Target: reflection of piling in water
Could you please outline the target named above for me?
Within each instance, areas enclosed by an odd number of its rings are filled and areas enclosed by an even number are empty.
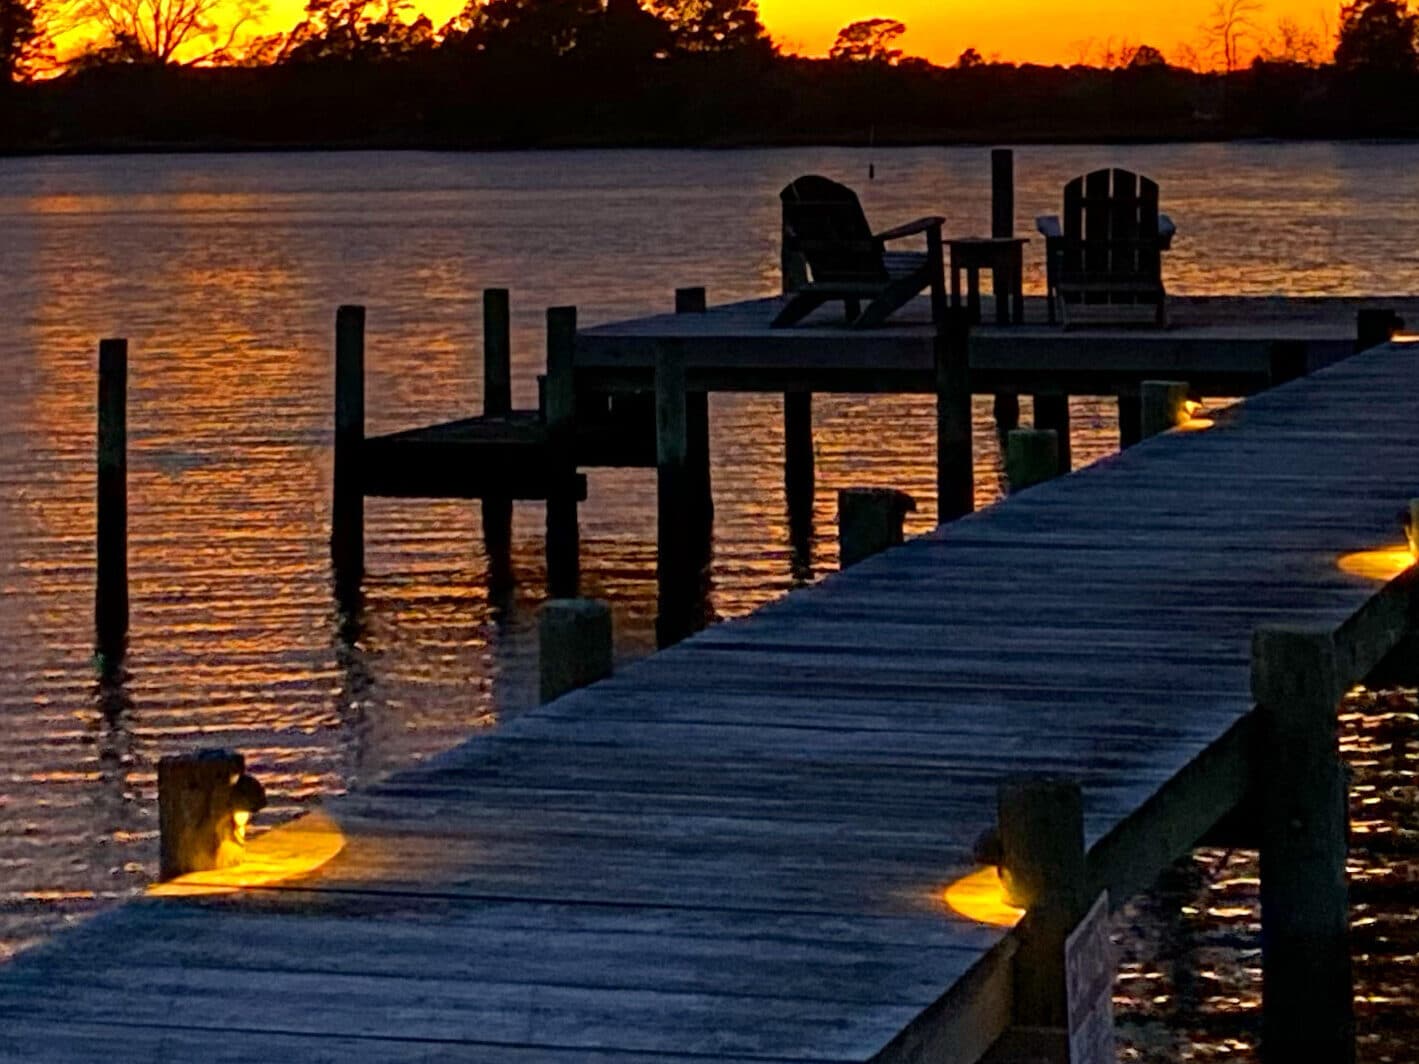
[[[96,646],[106,674],[116,668],[123,657],[129,625],[129,603],[127,549],[127,493],[126,416],[127,340],[107,339],[100,342],[97,423],[97,511],[96,534],[97,572],[95,607]]]

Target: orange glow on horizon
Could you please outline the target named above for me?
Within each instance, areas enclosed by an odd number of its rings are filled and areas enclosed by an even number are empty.
[[[854,21],[878,17],[901,20],[908,29],[897,43],[905,53],[948,67],[969,47],[989,60],[1048,65],[1099,64],[1126,49],[1145,43],[1159,49],[1168,60],[1182,65],[1193,55],[1203,66],[1215,65],[1205,26],[1213,6],[1212,0],[1184,0],[1172,5],[1148,5],[1120,0],[1090,0],[1065,8],[1054,0],[969,0],[944,5],[926,0],[901,0],[889,5],[865,5],[859,0],[760,0],[760,15],[768,31],[785,53],[816,57],[826,56],[840,28]],[[1243,60],[1247,63],[1263,41],[1275,38],[1279,21],[1288,19],[1316,39],[1327,59],[1333,46],[1334,27],[1326,22],[1329,8],[1320,8],[1311,0],[1264,0],[1253,30],[1240,41]],[[305,0],[268,0],[260,16],[249,24],[253,36],[285,32],[302,21]],[[413,11],[427,16],[437,29],[464,7],[464,0],[414,0]],[[78,29],[60,37],[60,58],[73,56],[91,34]],[[229,17],[218,21],[229,25],[242,5],[228,3]],[[207,49],[200,46],[187,52],[188,57]]]

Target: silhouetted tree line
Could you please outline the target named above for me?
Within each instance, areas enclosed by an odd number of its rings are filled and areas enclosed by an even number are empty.
[[[893,19],[869,19],[844,27],[827,60],[780,54],[767,35],[750,0],[474,0],[446,26],[435,27],[405,0],[309,0],[302,21],[288,32],[235,45],[237,26],[213,24],[213,0],[74,0],[104,32],[56,78],[29,78],[47,56],[40,0],[0,0],[0,146],[12,150],[155,146],[484,146],[863,142],[871,128],[878,142],[1204,138],[1218,136],[1325,136],[1419,133],[1419,22],[1403,0],[1356,0],[1342,6],[1333,63],[1287,54],[1264,55],[1235,70],[1202,73],[1169,64],[1158,49],[1143,45],[1098,66],[1036,66],[987,61],[970,48],[949,68],[905,56],[897,43],[905,28]],[[1235,22],[1223,22],[1219,37],[1233,56]]]

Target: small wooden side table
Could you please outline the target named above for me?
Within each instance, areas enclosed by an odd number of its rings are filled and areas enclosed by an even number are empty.
[[[1000,238],[971,237],[948,240],[950,255],[950,286],[952,307],[962,306],[961,271],[966,273],[965,303],[973,323],[981,321],[981,305],[979,279],[982,268],[992,272],[992,290],[995,297],[996,319],[999,324],[1022,324],[1024,319],[1023,280],[1023,249],[1029,238],[1004,237]]]

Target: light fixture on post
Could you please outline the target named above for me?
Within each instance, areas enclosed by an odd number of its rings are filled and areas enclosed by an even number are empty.
[[[189,873],[232,867],[242,861],[250,816],[266,805],[266,794],[259,780],[245,772],[245,758],[240,754],[222,750],[206,750],[199,753],[162,758],[158,768],[161,858],[159,879],[164,881]]]

